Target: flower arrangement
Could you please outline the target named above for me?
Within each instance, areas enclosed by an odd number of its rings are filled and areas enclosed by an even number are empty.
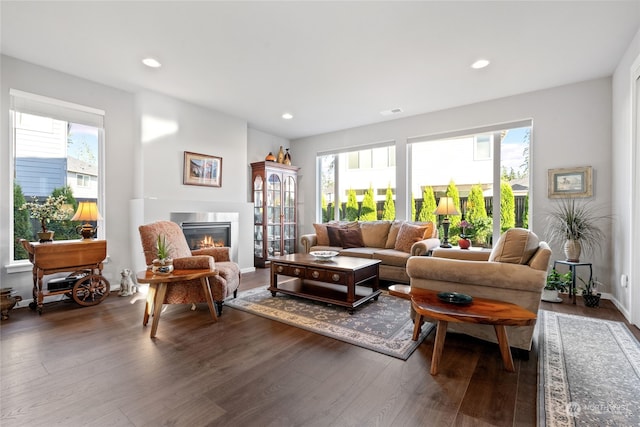
[[[473,228],[473,225],[467,221],[463,219],[459,224],[461,231],[460,238],[465,239],[470,237],[470,235],[466,234],[466,229],[469,228]]]
[[[37,197],[34,197],[32,202],[26,202],[18,209],[23,210],[28,210],[31,217],[39,220],[42,228],[42,232],[47,232],[47,228],[46,224],[53,220],[63,220],[68,219],[72,213],[72,209],[67,206],[65,195],[60,195],[56,197],[50,196],[42,203],[38,203]]]

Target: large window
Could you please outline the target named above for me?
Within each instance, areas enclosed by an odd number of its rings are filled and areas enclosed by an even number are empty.
[[[13,260],[23,260],[28,256],[19,245],[15,245],[18,239],[37,240],[35,233],[41,230],[38,220],[30,218],[29,212],[20,208],[26,202],[42,202],[50,196],[63,196],[69,210],[75,210],[79,201],[96,201],[100,210],[104,211],[103,204],[104,198],[102,173],[103,125],[103,111],[18,91],[11,90],[11,115],[13,207],[11,228],[13,232]],[[75,229],[78,224],[69,219],[49,223],[48,229],[55,231],[54,240],[76,239],[80,237]]]
[[[321,211],[317,215],[325,222],[336,219],[346,220],[363,219],[375,219],[379,217],[395,215],[395,208],[392,212],[387,203],[387,208],[385,213],[385,202],[388,192],[394,201],[396,175],[395,160],[395,145],[387,143],[356,150],[334,153],[328,153],[318,156],[318,164],[320,187],[320,201]]]
[[[320,202],[317,218],[325,222],[336,219],[345,220],[395,219],[396,177],[407,178],[409,191],[404,199],[411,203],[408,219],[416,221],[439,221],[433,213],[440,198],[447,195],[453,198],[460,215],[451,216],[450,240],[455,243],[462,232],[459,224],[463,218],[472,225],[464,230],[464,234],[470,235],[475,245],[490,247],[495,237],[508,228],[517,227],[528,228],[529,206],[529,154],[531,134],[531,120],[526,120],[510,125],[489,127],[470,132],[462,132],[436,136],[409,138],[407,147],[409,162],[407,171],[396,171],[395,162],[396,146],[391,142],[354,150],[320,154],[317,158]]]
[[[460,214],[449,217],[451,221],[450,238],[455,242],[462,231],[458,225],[463,218],[472,224],[464,233],[471,235],[475,245],[491,247],[493,237],[512,227],[528,227],[529,164],[529,150],[531,127],[529,123],[520,123],[511,127],[489,129],[477,134],[457,135],[444,138],[417,138],[410,141],[411,177],[411,192],[415,202],[416,220],[434,220],[433,207],[442,196],[452,197]]]

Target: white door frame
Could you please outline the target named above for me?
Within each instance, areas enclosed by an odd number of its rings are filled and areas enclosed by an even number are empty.
[[[630,195],[631,197],[631,218],[634,219],[640,218],[640,169],[638,165],[640,164],[640,56],[634,61],[631,74],[632,102],[632,115],[631,120],[632,124],[631,141],[631,169],[632,183]],[[631,252],[630,255],[631,272],[628,282],[630,294],[629,308],[630,322],[640,328],[640,265],[637,261],[640,257],[640,225],[635,221],[631,221],[632,225],[632,237],[630,247]]]

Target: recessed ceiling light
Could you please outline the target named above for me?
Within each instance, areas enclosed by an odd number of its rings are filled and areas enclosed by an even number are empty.
[[[153,68],[157,68],[161,67],[161,63],[157,60],[153,58],[146,58],[142,60],[142,63],[147,66]]]
[[[490,61],[485,59],[480,59],[476,61],[470,66],[474,69],[479,69],[487,67],[490,63]]]
[[[292,119],[293,117],[294,116],[290,113],[283,113],[282,116],[283,119],[288,120]]]

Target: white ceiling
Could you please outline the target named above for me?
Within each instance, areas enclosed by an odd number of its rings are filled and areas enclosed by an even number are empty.
[[[640,25],[640,0],[626,1],[528,2],[524,1],[416,2],[213,2],[146,1],[136,2],[1,2],[1,53],[129,91],[152,90],[245,119],[251,127],[290,139],[388,120],[611,75]],[[146,56],[154,56],[164,64],[161,69],[148,69],[139,62]],[[472,71],[469,64],[481,57],[493,61],[487,69]],[[401,107],[404,113],[382,117],[380,111]],[[296,116],[287,122],[280,117],[285,110]]]

